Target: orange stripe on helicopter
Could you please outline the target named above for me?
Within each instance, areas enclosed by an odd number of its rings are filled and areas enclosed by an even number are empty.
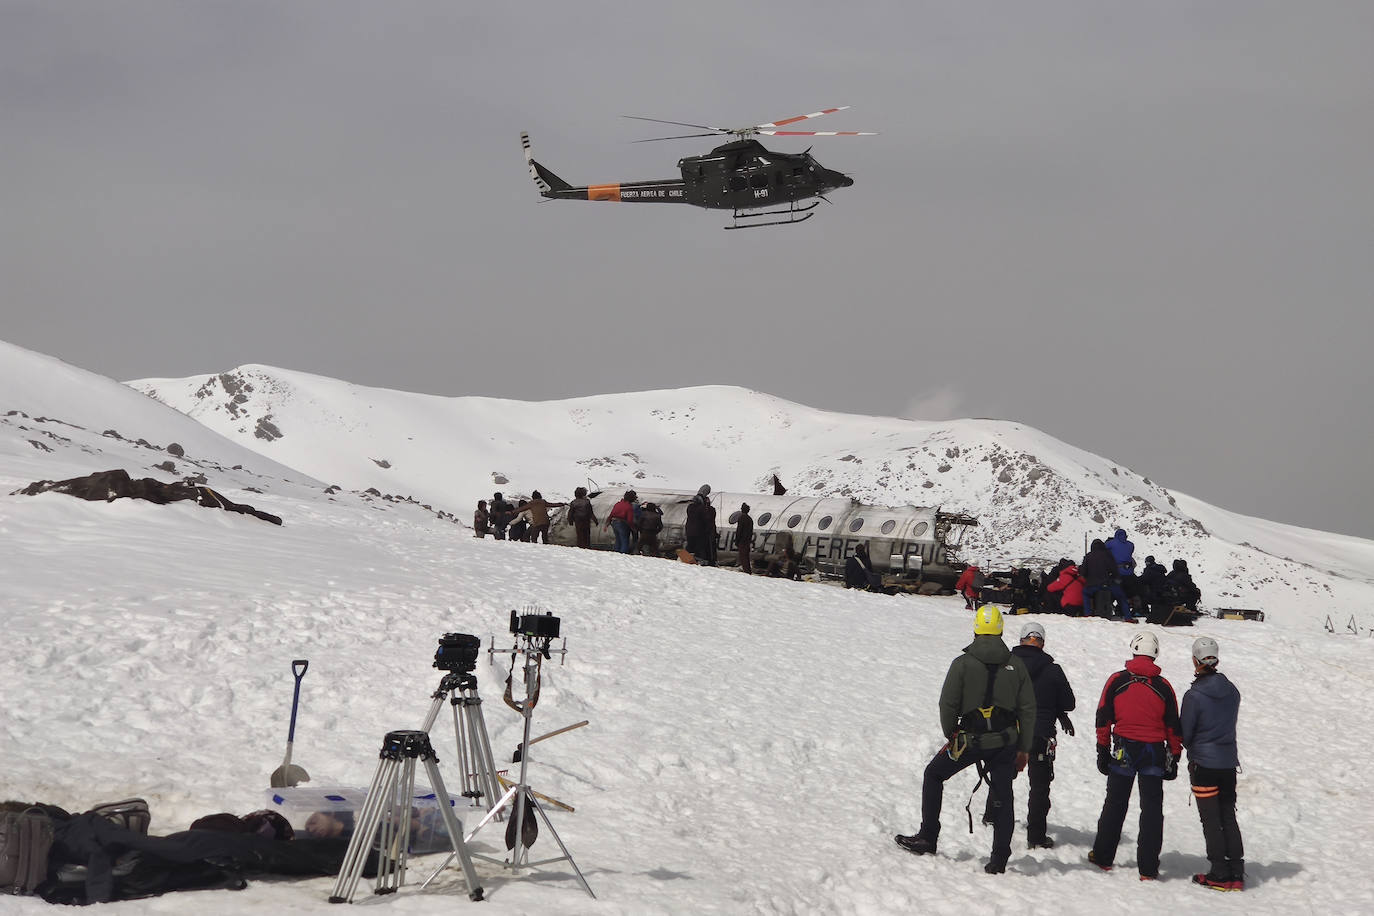
[[[595,185],[589,186],[587,191],[588,197],[587,199],[593,201],[606,201],[619,202],[621,199],[620,184]]]

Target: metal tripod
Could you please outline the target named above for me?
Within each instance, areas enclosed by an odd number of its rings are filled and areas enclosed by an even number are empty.
[[[508,868],[517,873],[523,868],[536,868],[562,861],[569,863],[581,887],[595,900],[595,895],[540,804],[531,791],[527,779],[527,769],[530,757],[532,711],[539,697],[541,658],[550,658],[553,653],[565,654],[567,649],[550,650],[550,638],[520,634],[514,647],[509,650],[513,663],[516,656],[524,656],[524,680],[526,692],[524,701],[515,701],[511,695],[511,678],[507,680],[505,702],[522,715],[524,720],[519,781],[510,786],[464,839],[468,843],[486,826],[503,815],[509,809],[514,821],[507,833],[506,844],[511,850],[510,859],[502,860],[476,853],[474,857]],[[525,821],[528,808],[532,808],[560,849],[562,856],[536,861],[529,861],[529,848],[525,842]],[[451,854],[440,867],[439,872],[453,859]],[[488,649],[493,658],[497,649]],[[432,874],[425,884],[434,878]]]
[[[473,806],[480,806],[490,811],[500,796],[501,790],[478,694],[475,674],[471,671],[458,671],[445,674],[432,697],[432,704],[421,728],[422,732],[429,733],[437,719],[445,699],[449,699],[453,712],[456,747],[462,779],[462,797],[468,798]]]
[[[437,766],[437,758],[426,731],[403,730],[386,733],[379,756],[380,762],[370,787],[329,901],[333,903],[351,902],[375,839],[378,848],[375,894],[393,893],[405,882],[412,821],[411,801],[414,795],[416,760],[423,761],[453,851],[446,863],[456,856],[462,866],[471,900],[483,900],[483,892],[463,836],[463,827],[454,810]]]

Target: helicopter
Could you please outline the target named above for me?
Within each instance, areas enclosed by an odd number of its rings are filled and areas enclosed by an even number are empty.
[[[703,155],[679,159],[680,178],[624,182],[573,187],[533,158],[529,133],[521,133],[522,146],[531,176],[543,198],[623,202],[682,203],[705,208],[733,211],[733,222],[724,229],[752,228],[800,223],[812,217],[814,208],[833,190],[854,185],[851,176],[821,166],[810,154],[810,148],[800,154],[768,150],[755,136],[872,136],[876,132],[854,131],[803,131],[778,129],[791,124],[847,109],[848,105],[776,121],[739,128],[726,128],[634,116],[624,116],[636,120],[695,128],[706,132],[634,141],[643,142],[725,136],[733,138]]]

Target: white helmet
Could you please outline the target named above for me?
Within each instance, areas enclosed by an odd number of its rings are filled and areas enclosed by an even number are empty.
[[[1133,655],[1143,655],[1152,659],[1157,658],[1159,651],[1159,644],[1156,635],[1150,631],[1142,631],[1133,636],[1130,645]]]
[[[1216,667],[1219,657],[1219,646],[1215,639],[1205,636],[1195,639],[1192,645],[1192,655],[1195,660],[1205,665]]]

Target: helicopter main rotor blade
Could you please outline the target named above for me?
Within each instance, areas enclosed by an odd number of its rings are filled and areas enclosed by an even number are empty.
[[[771,136],[865,136],[878,135],[877,132],[839,131],[792,131],[760,130],[756,133]]]
[[[706,137],[718,137],[722,135],[715,133],[699,133],[688,135],[679,135],[667,137],[649,138],[631,141],[633,143],[654,142],[667,140],[671,140]]]
[[[851,106],[841,106],[839,107],[826,109],[808,114],[757,125],[753,128],[761,132],[766,128],[777,128],[800,121],[814,118],[839,111],[848,109]]]
[[[641,120],[659,123],[696,128],[704,130],[713,131],[717,133],[731,133],[728,129],[690,123],[636,116],[622,116],[623,118]]]

